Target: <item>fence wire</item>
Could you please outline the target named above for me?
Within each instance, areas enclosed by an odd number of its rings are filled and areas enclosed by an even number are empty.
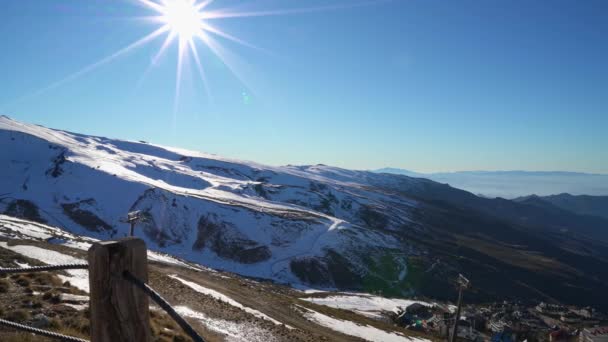
[[[61,264],[59,265],[53,265],[39,266],[20,268],[0,268],[0,274],[28,273],[40,272],[49,271],[66,270],[71,269],[88,269],[88,264]]]
[[[76,337],[70,336],[65,335],[49,331],[32,327],[14,322],[2,319],[0,319],[0,325],[7,326],[14,329],[32,333],[38,335],[44,336],[49,338],[56,339],[61,341],[74,342],[90,342],[87,340],[81,339]]]
[[[147,285],[147,284],[136,277],[128,271],[125,270],[123,273],[124,278],[140,289],[145,293],[161,307],[172,319],[176,321],[180,326],[190,337],[194,342],[205,342],[203,338],[195,331],[189,323],[182,318],[168,302],[153,289]]]
[[[182,318],[166,300],[152,288],[129,272],[125,270],[123,273],[123,277],[144,292],[166,312],[184,331],[195,342],[205,342],[203,338],[197,333],[187,321]],[[32,333],[51,338],[69,342],[90,342],[86,340],[49,331],[2,319],[0,319],[0,325],[8,326],[14,329]],[[0,274],[30,273],[39,272],[64,270],[75,269],[88,269],[88,264],[61,264],[57,265],[38,266],[21,268],[0,268]]]

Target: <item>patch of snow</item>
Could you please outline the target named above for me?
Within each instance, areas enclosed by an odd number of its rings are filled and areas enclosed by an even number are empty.
[[[325,293],[327,292],[327,290],[317,289],[311,288],[307,286],[298,284],[294,284],[293,287],[293,289],[297,290],[306,294]]]
[[[26,268],[31,266],[27,263],[21,263],[15,260],[14,259],[14,263],[17,265],[21,268]]]
[[[0,215],[0,236],[12,239],[28,239],[44,241],[51,243],[81,250],[88,250],[93,242],[98,240],[82,236],[77,236],[58,228],[5,215]]]
[[[309,320],[323,326],[347,335],[358,337],[373,342],[430,342],[430,340],[421,338],[408,337],[396,332],[389,332],[367,325],[360,325],[350,321],[340,320],[300,306],[297,306],[302,310],[304,310],[304,316]]]
[[[215,271],[205,267],[199,265],[193,266],[176,258],[169,255],[148,250],[147,256],[148,260],[155,261],[171,265],[179,266],[198,271],[203,270],[212,272],[216,272]]]
[[[198,320],[200,322],[207,328],[213,331],[217,332],[226,336],[226,341],[231,341],[235,342],[239,341],[250,342],[272,342],[277,340],[274,335],[268,331],[260,328],[253,324],[247,323],[239,323],[218,319],[213,319],[202,313],[191,309],[185,306],[178,306],[174,308],[180,315]]]
[[[89,306],[88,304],[79,304],[63,303],[62,305],[68,306],[73,308],[78,311],[82,311],[86,310]]]
[[[38,260],[50,265],[80,263],[86,263],[85,260],[77,258],[54,251],[33,246],[25,245],[18,245],[10,246],[5,242],[0,242],[0,247],[11,250],[27,257]],[[69,281],[72,286],[84,291],[89,292],[89,279],[87,270],[65,270],[71,276],[58,275],[58,277],[64,281]]]
[[[51,244],[55,244],[86,251],[90,248],[92,243],[99,240],[82,236],[78,236],[57,228],[5,215],[0,215],[0,236],[12,239],[27,239],[32,240],[45,241]],[[148,259],[157,262],[184,267],[195,270],[203,270],[211,272],[217,271],[197,265],[193,266],[176,258],[166,254],[148,250]]]
[[[390,298],[361,294],[355,295],[339,295],[324,297],[316,297],[300,298],[303,300],[317,304],[335,308],[349,310],[371,318],[381,318],[381,311],[393,311],[397,308],[400,307],[404,309],[413,304],[417,303],[428,306],[431,306],[432,304],[420,301],[403,299]]]

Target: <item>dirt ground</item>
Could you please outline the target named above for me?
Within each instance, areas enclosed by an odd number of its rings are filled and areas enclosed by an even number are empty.
[[[300,341],[304,342],[323,341],[364,341],[361,339],[340,333],[312,322],[305,317],[297,306],[305,307],[338,319],[349,320],[359,324],[373,326],[383,330],[400,332],[406,335],[433,339],[426,335],[422,335],[382,322],[363,317],[352,312],[318,305],[299,299],[306,295],[302,292],[266,281],[260,281],[246,278],[233,274],[211,270],[201,270],[155,262],[149,262],[149,284],[174,306],[186,306],[190,309],[201,313],[211,322],[228,322],[253,334],[254,340],[275,341]],[[31,291],[35,281],[30,281],[29,286],[22,286],[26,281],[17,281],[25,276],[0,278],[0,292],[2,288],[2,282],[6,282],[7,292],[0,293],[0,304],[5,310],[0,312],[0,317],[7,319],[16,318],[8,315],[6,309],[27,311],[24,317],[16,317],[26,323],[30,323],[36,314],[43,313],[56,321],[49,329],[87,338],[89,330],[88,309],[80,311],[47,298],[43,300],[44,291]],[[152,304],[151,311],[155,341],[189,341],[177,325],[156,306]],[[260,318],[239,308],[197,291],[170,276],[175,275],[182,279],[222,293],[245,306],[258,311],[282,323],[278,324],[266,319]],[[9,240],[8,244],[29,244],[81,258],[86,260],[86,252],[40,241],[24,240]],[[0,247],[0,267],[17,267],[14,260],[36,266],[41,263]],[[186,318],[207,341],[225,341],[227,336],[205,326],[200,319]],[[45,339],[18,333],[0,326],[0,341],[45,341]],[[58,277],[50,275],[44,278],[48,284],[39,284],[50,288],[45,292],[54,291],[50,287],[65,287],[65,292],[79,293],[77,289],[61,283]],[[33,301],[36,303],[36,307],[27,306]],[[78,324],[69,324],[71,320]],[[37,275],[30,275],[32,279]]]

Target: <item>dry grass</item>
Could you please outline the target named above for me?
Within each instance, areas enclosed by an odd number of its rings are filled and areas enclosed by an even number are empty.
[[[27,321],[31,318],[31,314],[27,311],[22,309],[18,309],[16,310],[12,310],[7,312],[4,318],[11,321],[19,323],[23,323]]]
[[[152,331],[152,335],[154,336],[154,341],[162,342],[183,341],[188,341],[189,339],[183,334],[181,329],[168,315],[154,311],[150,311],[150,323]]]
[[[512,246],[491,243],[484,240],[462,235],[456,235],[457,240],[462,244],[476,251],[487,255],[508,264],[518,267],[537,272],[552,272],[556,274],[561,274],[568,273],[573,276],[581,275],[579,271],[554,259],[546,257],[540,253],[536,253],[532,251],[519,249]]]
[[[61,272],[35,272],[37,273],[16,274],[0,278],[0,318],[25,324],[31,324],[34,315],[41,313],[48,317],[50,324],[45,329],[71,336],[90,339],[90,313],[88,309],[79,311],[61,304],[60,295],[64,293],[69,293],[83,295],[84,292],[63,281],[57,276]],[[154,337],[152,341],[165,342],[172,342],[189,341],[180,328],[166,313],[151,311],[151,329]],[[0,267],[17,267],[15,261],[28,264],[33,266],[42,264],[36,260],[30,259],[6,249],[0,247]],[[20,341],[52,341],[52,340],[26,333],[19,332],[0,326],[0,341],[5,342]]]

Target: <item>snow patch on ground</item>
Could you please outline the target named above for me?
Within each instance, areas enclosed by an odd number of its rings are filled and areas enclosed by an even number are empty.
[[[309,320],[323,326],[347,335],[358,337],[373,342],[430,342],[430,340],[412,337],[407,337],[399,333],[388,332],[368,325],[360,325],[353,322],[336,319],[312,310],[298,306],[298,308],[304,311],[304,316]]]
[[[258,327],[256,325],[248,323],[237,323],[219,319],[213,319],[200,312],[191,309],[185,306],[178,306],[174,309],[182,316],[198,320],[200,322],[207,328],[213,331],[217,332],[226,336],[226,341],[262,342],[274,342],[276,339],[271,332]]]
[[[31,266],[27,263],[21,263],[15,260],[14,263],[20,267],[20,268],[24,268],[29,267]]]
[[[175,279],[188,286],[194,290],[200,293],[207,295],[231,305],[249,313],[259,318],[263,319],[268,320],[278,325],[282,325],[283,323],[272,318],[257,310],[244,306],[240,303],[225,295],[217,291],[202,286],[196,283],[192,282],[182,279],[175,275],[168,275],[172,278]],[[286,326],[290,329],[292,327]]]
[[[401,299],[387,298],[361,294],[359,295],[339,295],[324,297],[318,297],[300,298],[303,300],[314,303],[319,305],[323,305],[335,308],[349,310],[371,318],[381,318],[381,311],[395,311],[396,308],[400,307],[404,309],[413,304],[417,303],[428,306],[433,305],[428,303],[420,301]]]
[[[86,251],[90,248],[91,244],[100,240],[81,236],[77,236],[61,229],[5,215],[0,215],[0,236],[12,239],[24,239],[44,241],[52,244],[59,245]],[[193,266],[176,258],[166,254],[148,250],[148,260],[189,268],[195,270],[199,270],[203,269],[210,272],[216,272],[216,271],[199,265]]]
[[[210,272],[215,272],[217,271],[198,265],[192,266],[192,265],[177,259],[173,257],[163,253],[153,252],[155,251],[148,250],[147,254],[148,260],[162,263],[172,265],[179,266],[190,269],[198,271],[203,270]]]
[[[60,245],[81,250],[88,250],[91,244],[98,240],[82,236],[77,236],[58,228],[5,215],[0,215],[0,236],[12,239],[22,239],[41,240],[53,244]]]
[[[86,310],[89,306],[88,304],[78,304],[64,303],[62,304],[73,308],[78,311],[82,311]]]
[[[0,246],[18,253],[30,258],[35,259],[50,265],[67,264],[78,263],[76,264],[86,263],[85,260],[73,257],[68,255],[34,246],[24,245],[18,245],[10,246],[5,242],[0,242]],[[87,270],[65,270],[70,276],[57,275],[64,281],[69,281],[72,286],[84,291],[89,292],[89,279]]]

